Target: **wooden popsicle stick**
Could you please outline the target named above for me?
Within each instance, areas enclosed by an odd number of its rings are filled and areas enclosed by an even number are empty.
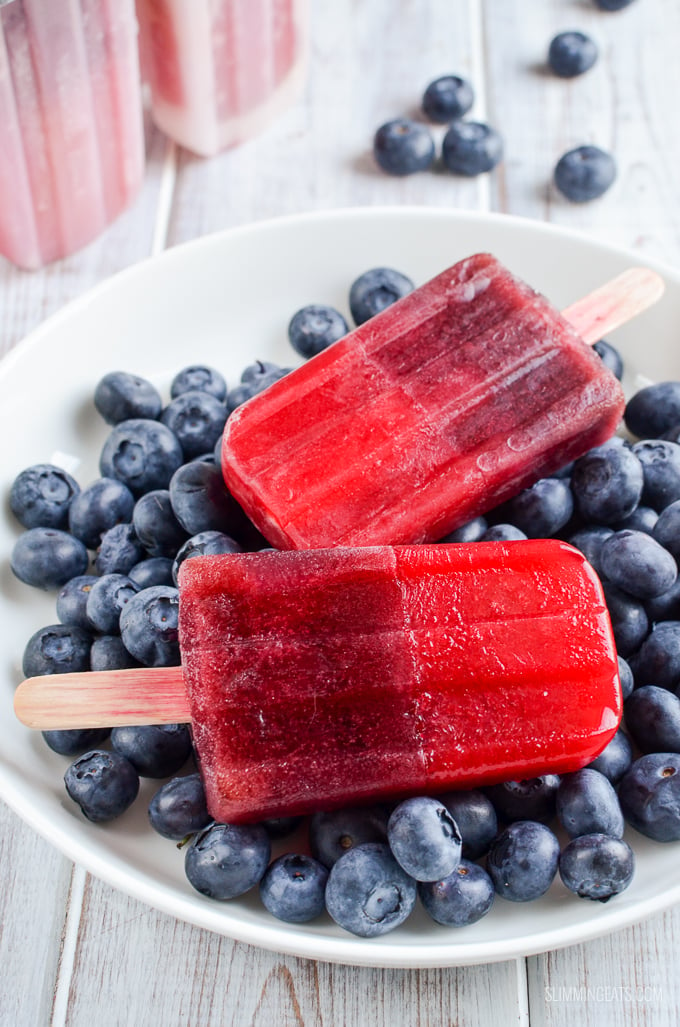
[[[19,685],[14,695],[14,709],[19,720],[29,727],[44,730],[53,730],[167,723],[189,723],[191,718],[181,667],[165,668],[138,668],[112,671],[84,672],[43,676],[28,678]]]
[[[181,667],[169,668],[139,668],[127,670],[65,674],[29,678],[20,684],[15,694],[14,707],[18,719],[28,726],[42,730],[190,722],[190,714]],[[636,266],[624,272],[565,309],[562,313],[585,342],[591,345],[656,302],[664,292],[664,280],[654,271]]]
[[[643,267],[633,267],[620,274],[562,311],[564,317],[587,344],[592,345],[616,328],[627,322],[660,299],[665,287],[663,280],[658,273]]]

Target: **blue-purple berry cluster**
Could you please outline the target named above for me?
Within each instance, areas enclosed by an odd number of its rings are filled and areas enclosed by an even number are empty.
[[[388,174],[401,177],[432,169],[439,153],[441,168],[456,175],[472,177],[492,171],[504,158],[504,141],[498,130],[485,122],[476,121],[468,117],[475,100],[474,87],[468,79],[456,74],[445,74],[428,83],[421,100],[420,109],[425,121],[407,116],[395,117],[382,124],[374,134],[372,149],[374,159],[379,168]],[[571,148],[559,158],[553,170],[553,185],[563,197],[573,203],[589,202],[602,196],[613,184],[617,175],[616,161],[610,153],[591,143]],[[551,74],[561,79],[574,79],[586,73],[596,64],[599,54],[597,42],[577,28],[559,32],[550,42],[547,50],[546,67]],[[628,6],[633,0],[594,0],[595,6],[605,11],[616,11]],[[436,134],[437,126],[447,126],[439,139]]]

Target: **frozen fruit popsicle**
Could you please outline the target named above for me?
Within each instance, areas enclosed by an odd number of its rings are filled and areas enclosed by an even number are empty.
[[[620,385],[599,358],[550,304],[488,254],[478,254],[459,262],[367,322],[239,408],[229,417],[224,434],[222,465],[227,486],[263,534],[279,549],[432,542],[607,439],[616,429],[625,403]],[[594,314],[589,303],[571,308],[580,330]],[[596,321],[607,307],[606,296],[599,298]]]
[[[209,155],[257,133],[295,98],[303,86],[307,28],[307,0],[137,0],[141,32],[143,67],[150,84],[154,120],[171,138],[200,155]]]
[[[146,702],[148,722],[163,720],[191,719],[211,814],[218,820],[241,821],[304,812],[411,793],[436,791],[578,769],[596,756],[615,733],[622,711],[615,646],[599,580],[578,550],[554,540],[520,542],[268,552],[199,558],[183,563],[180,578],[180,637],[183,669],[29,679],[17,691],[18,716],[33,726],[66,727],[139,720]],[[69,716],[63,696],[71,688],[71,701],[83,707],[89,679],[103,681],[110,694],[94,695],[96,715]]]
[[[132,200],[143,181],[144,145],[134,0],[12,0],[0,10],[0,252],[23,268],[35,268],[70,254],[95,238]]]

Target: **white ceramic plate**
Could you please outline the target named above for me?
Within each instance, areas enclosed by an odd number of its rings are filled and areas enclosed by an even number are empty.
[[[20,530],[8,512],[6,496],[15,474],[30,464],[52,460],[58,451],[81,462],[74,472],[83,485],[97,475],[98,452],[107,432],[90,401],[96,381],[110,369],[124,369],[146,376],[164,390],[179,368],[198,361],[216,365],[234,385],[243,367],[257,357],[290,365],[294,357],[287,343],[286,327],[292,312],[308,302],[328,302],[347,312],[348,285],[361,272],[377,264],[399,268],[421,283],[456,260],[477,251],[491,251],[562,307],[640,259],[548,225],[510,218],[425,209],[366,209],[283,218],[201,239],[120,273],[46,322],[0,363],[0,433],[6,450],[2,463],[3,512],[0,527],[0,621],[3,641],[0,659],[0,795],[29,823],[68,856],[114,886],[178,918],[249,943],[305,957],[372,966],[429,967],[500,960],[575,943],[627,925],[680,900],[680,846],[652,843],[630,831],[639,867],[629,890],[605,905],[576,899],[557,881],[542,900],[522,906],[498,900],[488,917],[463,930],[440,928],[419,909],[405,925],[382,938],[366,941],[345,933],[327,918],[302,926],[283,925],[263,910],[256,894],[227,903],[213,902],[195,893],[184,877],[182,853],[147,827],[146,804],[159,782],[145,782],[135,806],[116,822],[105,827],[89,824],[65,794],[61,778],[69,761],[49,751],[40,736],[16,723],[11,706],[25,642],[38,627],[55,621],[54,598],[16,582],[9,568],[9,552]],[[667,281],[666,295],[656,307],[612,337],[627,360],[629,390],[639,374],[654,380],[680,376],[680,273],[659,267]]]

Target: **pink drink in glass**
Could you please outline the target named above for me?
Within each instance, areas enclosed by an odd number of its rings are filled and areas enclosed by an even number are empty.
[[[307,26],[307,0],[137,0],[141,34],[144,71],[150,81],[153,117],[160,128],[180,144],[200,155],[210,155],[256,134],[296,98],[303,85]]]
[[[144,145],[134,0],[13,0],[0,7],[0,252],[22,268],[33,269],[70,254],[94,239],[128,206],[141,184],[144,167]]]

